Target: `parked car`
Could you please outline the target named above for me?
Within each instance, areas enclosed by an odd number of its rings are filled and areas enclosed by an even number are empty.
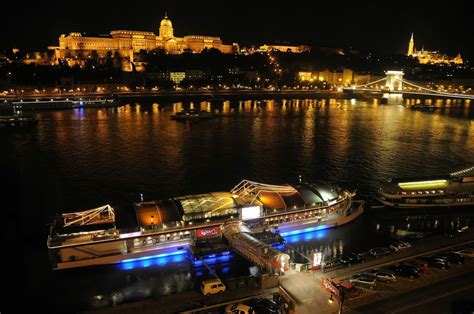
[[[465,257],[474,258],[474,250],[472,249],[465,248],[465,249],[458,250],[453,253],[455,253]]]
[[[340,265],[340,263],[339,259],[336,259],[332,258],[334,259],[325,260],[322,262],[324,266],[324,268],[329,268],[334,267]]]
[[[445,258],[433,256],[421,256],[420,259],[427,262],[429,266],[430,267],[434,267],[444,269],[446,269],[450,267],[450,264]]]
[[[425,273],[428,271],[428,267],[429,267],[427,262],[425,261],[419,260],[418,259],[414,260],[408,261],[403,264],[408,265],[409,265],[417,267],[421,273]]]
[[[393,271],[381,269],[376,269],[372,270],[372,275],[376,276],[377,280],[383,282],[388,283],[392,283],[397,281],[397,278],[393,272]]]
[[[446,259],[449,263],[454,264],[459,264],[459,265],[464,263],[464,256],[461,255],[456,253],[450,252],[445,252],[438,254],[434,257],[440,257]]]
[[[350,266],[350,265],[354,264],[363,263],[365,260],[363,256],[359,254],[353,253],[346,255],[341,255],[338,260],[342,264]]]
[[[373,289],[376,285],[377,278],[373,275],[372,274],[360,273],[362,274],[357,274],[351,277],[350,279],[350,283],[352,283],[356,285],[366,286],[370,288],[371,289]]]
[[[212,294],[221,293],[225,292],[226,288],[226,286],[218,279],[210,279],[203,281],[201,284],[201,290],[202,294],[208,296]]]
[[[239,304],[241,303],[237,304],[230,304],[225,307],[225,313],[228,314],[251,314],[255,313],[253,309],[249,306],[244,304]]]
[[[379,258],[381,256],[387,255],[391,253],[390,249],[389,249],[385,247],[376,247],[378,248],[374,248],[370,250],[369,249],[369,254],[375,257],[375,258]]]
[[[403,277],[407,277],[411,279],[420,277],[420,272],[418,268],[414,266],[406,265],[391,265],[387,267],[389,268],[388,269],[393,271],[395,275]]]
[[[391,244],[389,248],[395,252],[400,252],[398,251],[403,250],[406,249],[411,248],[411,244],[407,242],[402,241],[398,241]]]
[[[336,281],[336,279],[333,283],[336,288],[340,291],[344,291],[345,295],[346,296],[350,298],[354,298],[360,295],[360,290],[351,283],[346,281],[344,282]]]
[[[464,300],[460,299],[462,300],[457,300],[451,303],[450,309],[451,309],[450,313],[455,314],[470,314],[474,313],[474,301],[468,300]]]
[[[456,230],[448,230],[450,231],[446,231],[444,234],[445,237],[449,238],[453,238],[457,236],[458,236],[458,231]]]
[[[257,298],[259,299],[254,299],[246,303],[258,314],[262,313],[263,314],[279,314],[281,313],[279,305],[273,300],[265,298]]]

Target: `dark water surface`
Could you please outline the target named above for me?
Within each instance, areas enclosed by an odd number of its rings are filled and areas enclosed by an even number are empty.
[[[5,271],[15,275],[5,300],[16,298],[35,307],[67,312],[99,306],[113,301],[122,302],[192,289],[208,273],[204,267],[193,265],[184,255],[159,260],[131,269],[122,269],[116,265],[52,272],[49,267],[46,245],[49,221],[57,212],[82,210],[106,204],[127,204],[138,200],[141,192],[147,200],[230,189],[244,178],[269,183],[295,182],[300,174],[308,181],[321,179],[336,182],[365,196],[374,191],[378,180],[391,177],[444,174],[474,164],[474,107],[463,101],[428,101],[440,108],[434,112],[421,112],[408,109],[406,105],[420,100],[409,100],[381,105],[377,100],[323,99],[302,100],[235,101],[180,103],[155,103],[143,101],[118,108],[35,112],[40,122],[35,130],[0,132],[2,146],[0,158],[4,186],[2,190],[2,215]],[[348,251],[364,251],[376,245],[382,245],[397,236],[437,233],[457,226],[472,225],[472,209],[462,211],[414,212],[368,211],[356,221],[344,227],[289,237],[286,249],[292,256],[309,255],[316,250],[322,250],[329,256]],[[172,112],[191,106],[220,113],[220,117],[207,121],[181,123],[169,120]],[[217,272],[224,276],[253,274],[256,270],[238,256],[232,256],[227,260],[213,261]]]

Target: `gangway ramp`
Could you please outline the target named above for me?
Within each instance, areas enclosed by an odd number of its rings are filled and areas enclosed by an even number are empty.
[[[239,254],[251,262],[266,269],[267,271],[277,273],[283,272],[289,268],[290,258],[288,254],[278,251],[269,245],[255,238],[252,232],[243,221],[228,221],[222,225],[222,232],[232,248]]]

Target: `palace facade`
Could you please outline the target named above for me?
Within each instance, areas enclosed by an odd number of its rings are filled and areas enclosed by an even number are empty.
[[[111,31],[109,35],[92,37],[88,36],[84,36],[80,33],[74,32],[67,34],[62,34],[59,38],[59,46],[48,47],[54,50],[56,59],[62,59],[73,64],[82,59],[90,57],[93,52],[97,54],[98,57],[103,58],[110,54],[118,53],[123,58],[127,59],[130,63],[134,63],[134,54],[143,50],[148,51],[160,48],[171,54],[178,54],[185,51],[200,52],[207,48],[214,48],[219,50],[223,53],[231,53],[239,49],[237,44],[229,45],[223,44],[221,38],[217,37],[200,35],[190,35],[182,37],[175,37],[171,21],[166,14],[160,24],[158,36],[153,32],[125,30],[117,30]]]

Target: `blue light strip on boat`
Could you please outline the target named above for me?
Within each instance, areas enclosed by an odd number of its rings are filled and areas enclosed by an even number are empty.
[[[196,260],[193,262],[195,266],[199,266],[203,264],[204,263],[209,264],[213,264],[219,262],[227,262],[233,257],[230,251],[226,251],[220,253],[208,255],[203,257],[202,259]]]
[[[138,258],[134,258],[121,261],[121,263],[127,263],[131,262],[144,260],[157,258],[162,257],[170,256],[175,255],[186,254],[187,252],[187,250],[179,250],[181,251],[177,251],[168,253],[157,254],[159,255],[147,256]]]
[[[322,225],[318,226],[301,229],[285,232],[281,232],[280,235],[284,237],[298,234],[310,232],[320,230],[326,229],[331,227],[331,225]]]

